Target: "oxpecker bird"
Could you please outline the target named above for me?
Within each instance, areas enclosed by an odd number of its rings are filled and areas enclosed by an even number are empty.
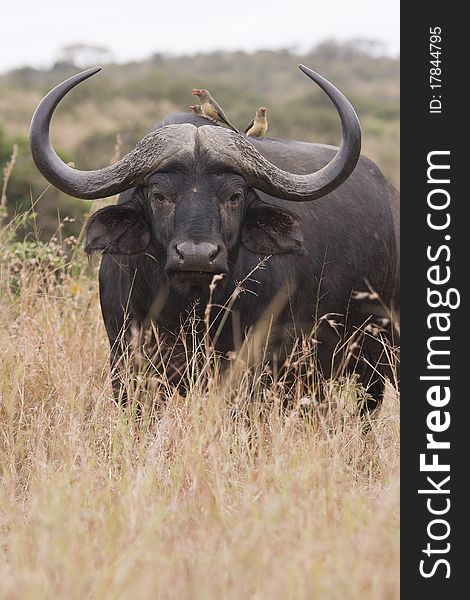
[[[245,134],[248,136],[259,137],[265,136],[268,128],[268,122],[266,116],[266,108],[260,107],[256,112],[254,119],[249,123],[245,130]]]
[[[203,116],[202,110],[200,105],[190,105],[189,107],[194,114],[201,116]]]
[[[220,122],[225,124],[234,131],[240,133],[228,120],[224,112],[218,103],[216,102],[207,89],[193,89],[192,94],[200,98],[202,115],[215,121]]]

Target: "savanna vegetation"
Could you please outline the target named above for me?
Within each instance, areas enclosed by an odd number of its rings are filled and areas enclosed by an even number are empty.
[[[158,384],[162,392],[157,403],[146,402],[139,413],[134,401],[123,411],[113,404],[108,363],[108,346],[99,308],[96,259],[86,260],[81,242],[84,218],[90,209],[88,202],[70,199],[47,185],[31,163],[26,138],[32,111],[45,92],[78,69],[63,61],[47,72],[25,68],[0,76],[0,164],[3,168],[0,208],[0,593],[1,599],[80,598],[247,598],[394,599],[399,597],[398,477],[399,405],[396,381],[389,382],[384,403],[372,416],[359,417],[359,407],[366,394],[352,378],[323,382],[311,376],[308,387],[287,390],[277,381],[261,385],[270,374],[237,367],[230,378],[222,376],[209,344],[199,349],[206,359],[202,368],[189,364],[189,392],[183,397],[161,377]],[[234,123],[242,127],[260,105],[268,106],[271,135],[338,143],[339,128],[333,107],[295,67],[300,61],[323,74],[347,94],[358,111],[364,131],[364,150],[398,186],[398,60],[376,55],[367,44],[327,42],[303,57],[292,52],[222,53],[181,57],[154,56],[141,64],[107,65],[102,73],[73,91],[60,108],[53,124],[53,139],[63,158],[85,169],[108,164],[129,149],[157,119],[193,104],[192,86],[211,89]],[[292,360],[292,369],[310,364],[313,349],[305,342]],[[326,390],[326,402],[319,403],[318,385]]]

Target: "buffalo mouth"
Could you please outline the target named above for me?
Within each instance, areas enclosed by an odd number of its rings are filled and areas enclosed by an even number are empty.
[[[169,278],[171,283],[180,284],[188,284],[194,286],[208,286],[216,275],[220,275],[224,276],[226,272],[203,271],[199,270],[198,271],[180,270],[175,270],[168,273]]]

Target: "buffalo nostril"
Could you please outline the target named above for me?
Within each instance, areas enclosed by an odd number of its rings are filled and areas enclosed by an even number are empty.
[[[182,249],[183,244],[177,244],[175,247],[175,249],[179,259],[182,261],[184,261],[184,257],[185,259],[183,248]]]
[[[218,254],[220,249],[219,250],[219,246],[214,246],[212,250],[209,251],[209,261],[212,262],[214,261]]]

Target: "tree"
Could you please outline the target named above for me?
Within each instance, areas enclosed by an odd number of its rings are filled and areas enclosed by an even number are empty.
[[[79,68],[86,68],[100,64],[112,62],[113,58],[112,52],[107,47],[85,44],[71,44],[61,48],[57,63],[64,63]]]

